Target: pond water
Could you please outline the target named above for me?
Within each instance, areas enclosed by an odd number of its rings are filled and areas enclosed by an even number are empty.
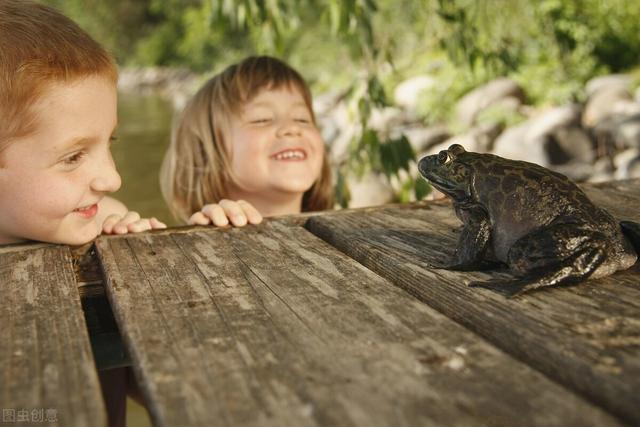
[[[180,225],[170,213],[161,195],[158,176],[164,153],[169,143],[171,124],[174,112],[170,102],[156,95],[147,96],[127,94],[120,94],[118,104],[119,125],[116,134],[118,140],[113,143],[112,151],[117,168],[122,178],[122,188],[112,195],[127,205],[129,209],[139,212],[144,218],[154,216],[170,225]]]

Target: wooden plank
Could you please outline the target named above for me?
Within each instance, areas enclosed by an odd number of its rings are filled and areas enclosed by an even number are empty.
[[[132,365],[123,343],[104,290],[102,274],[93,243],[84,246],[72,248],[73,264],[86,324],[88,331],[95,364],[98,370],[105,370]]]
[[[640,280],[638,264],[630,269],[602,279],[589,281],[574,287],[551,289],[526,295],[520,299],[509,300],[490,290],[466,287],[469,280],[486,280],[493,277],[506,277],[506,273],[454,272],[426,267],[428,263],[450,260],[455,248],[460,225],[449,203],[434,203],[419,209],[382,208],[375,212],[324,215],[311,218],[305,227],[353,258],[417,297],[442,313],[481,335],[494,344],[622,418],[636,425],[640,422]],[[627,202],[639,196],[640,180],[587,187],[589,194],[625,219],[640,220],[639,206]],[[624,198],[616,197],[620,193],[626,194]]]
[[[408,295],[301,228],[272,221],[261,226],[227,230],[203,228],[190,233],[159,233],[100,238],[96,245],[105,273],[107,291],[156,426],[376,426],[591,425],[598,426],[619,424],[613,418]]]
[[[106,426],[106,415],[99,384],[92,356],[69,251],[67,247],[53,246],[39,246],[34,249],[19,252],[7,251],[0,254],[0,287],[3,297],[0,304],[0,401],[4,420],[10,421],[13,413],[14,422],[34,425],[42,421],[50,425],[79,426],[95,425]]]

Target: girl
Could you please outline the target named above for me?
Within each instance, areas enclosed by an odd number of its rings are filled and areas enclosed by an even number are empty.
[[[331,174],[323,141],[316,125],[310,90],[300,74],[283,62],[270,56],[248,58],[228,68],[208,81],[189,102],[175,128],[161,171],[161,186],[164,197],[175,216],[189,224],[224,226],[230,223],[235,226],[261,223],[262,217],[328,209],[333,205]]]

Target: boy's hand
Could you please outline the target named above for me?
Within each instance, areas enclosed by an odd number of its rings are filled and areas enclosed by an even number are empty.
[[[261,214],[249,203],[243,200],[235,201],[224,199],[216,204],[207,204],[198,212],[194,213],[188,220],[188,224],[193,225],[205,225],[212,224],[218,227],[227,226],[230,222],[233,226],[240,227],[248,223],[253,224],[259,224],[262,220]]]
[[[137,212],[129,211],[124,215],[114,214],[109,215],[103,222],[102,230],[103,234],[123,234],[140,232],[155,229],[164,229],[168,227],[165,224],[161,222],[154,217],[150,218],[141,218]]]

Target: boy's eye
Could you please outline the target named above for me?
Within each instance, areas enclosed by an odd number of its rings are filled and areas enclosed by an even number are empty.
[[[299,123],[307,124],[311,123],[311,120],[309,118],[305,117],[297,117],[299,118],[295,118],[294,120]]]
[[[80,151],[64,158],[62,161],[65,165],[74,165],[76,164],[84,157],[85,153],[81,151]]]

